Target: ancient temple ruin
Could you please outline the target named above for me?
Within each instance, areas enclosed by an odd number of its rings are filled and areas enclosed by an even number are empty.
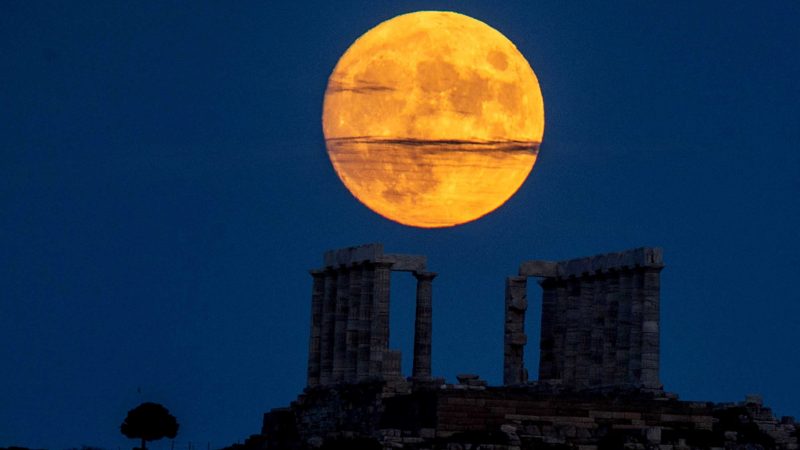
[[[557,262],[536,260],[521,263],[517,274],[506,279],[505,297],[503,386],[491,386],[475,374],[458,375],[456,384],[431,376],[432,273],[427,270],[425,256],[386,254],[379,243],[325,252],[323,266],[312,271],[311,320],[306,390],[286,408],[276,408],[265,414],[261,432],[230,450],[301,450],[364,449],[455,450],[478,449],[509,450],[558,449],[604,450],[635,449],[683,450],[706,449],[800,449],[797,425],[792,417],[777,418],[758,396],[748,395],[743,403],[684,402],[662,388],[659,377],[660,273],[664,266],[661,249],[649,247]],[[412,376],[407,379],[400,374],[400,352],[389,348],[389,312],[391,273],[397,271],[410,272],[417,278],[414,348]],[[535,277],[542,288],[541,340],[538,380],[529,380],[524,364],[526,336],[527,282]]]
[[[402,379],[400,350],[389,349],[389,312],[391,272],[411,272],[417,279],[415,328],[412,379],[426,380],[431,378],[432,298],[432,282],[437,274],[426,271],[426,257],[416,255],[384,254],[382,244],[371,244],[326,252],[324,256],[324,267],[310,271],[313,278],[311,307],[312,313],[309,347],[307,386],[312,387],[344,383],[355,383],[371,379]]]
[[[578,388],[601,387],[638,387],[659,389],[659,318],[660,272],[664,266],[661,248],[639,248],[633,250],[557,262],[536,260],[524,262],[520,265],[518,275],[506,278],[504,352],[504,384],[510,385],[528,382],[523,357],[527,337],[524,332],[527,284],[529,277],[537,277],[542,288],[542,297],[539,381],[559,381],[562,385]]]

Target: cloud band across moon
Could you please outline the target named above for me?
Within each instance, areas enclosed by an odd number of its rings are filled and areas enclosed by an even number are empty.
[[[342,149],[355,144],[368,144],[376,146],[382,146],[390,148],[394,146],[420,148],[429,151],[497,152],[523,152],[537,155],[539,150],[540,142],[534,141],[506,140],[490,140],[486,141],[449,139],[428,139],[394,138],[360,136],[356,137],[336,138],[326,139],[326,144]]]
[[[525,180],[536,160],[539,143],[514,141],[485,142],[450,140],[363,138],[340,138],[327,140],[328,152],[337,173],[347,188],[365,205],[391,220],[420,227],[437,227],[450,226],[472,220],[494,210],[505,202]]]

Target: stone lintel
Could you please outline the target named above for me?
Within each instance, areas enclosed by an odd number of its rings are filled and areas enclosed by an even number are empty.
[[[377,259],[377,262],[392,263],[391,270],[394,271],[419,272],[425,272],[426,268],[427,260],[426,256],[418,255],[390,254],[384,254]]]
[[[519,276],[551,278],[558,278],[579,277],[585,275],[592,275],[613,270],[631,269],[640,267],[660,269],[664,267],[662,249],[657,247],[642,247],[629,250],[555,262],[538,260],[526,261],[521,264],[519,270]]]
[[[324,264],[326,267],[347,266],[354,264],[365,262],[370,262],[378,260],[383,254],[383,245],[379,243],[373,243],[357,246],[349,247],[333,250],[326,251],[324,255]]]
[[[427,260],[425,256],[419,255],[391,254],[385,254],[383,245],[379,243],[373,243],[364,245],[342,248],[325,252],[324,257],[324,268],[332,268],[349,267],[360,264],[369,263],[382,263],[391,265],[391,271],[426,272]]]
[[[519,276],[530,277],[538,277],[553,278],[558,276],[558,262],[539,260],[532,260],[530,261],[526,261],[521,264],[519,268]]]

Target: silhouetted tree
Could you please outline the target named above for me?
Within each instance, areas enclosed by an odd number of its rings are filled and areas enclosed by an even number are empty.
[[[176,437],[179,426],[175,417],[171,415],[165,407],[159,404],[150,402],[146,402],[129,411],[125,419],[120,428],[122,433],[129,438],[142,440],[141,450],[146,450],[146,441],[151,441],[160,439],[166,437],[172,439]]]

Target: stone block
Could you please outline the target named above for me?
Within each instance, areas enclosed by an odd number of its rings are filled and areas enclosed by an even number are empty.
[[[654,444],[659,444],[661,441],[661,431],[662,431],[661,427],[650,427],[645,430],[645,437],[648,442]]]
[[[377,257],[378,262],[390,263],[392,271],[421,272],[426,272],[427,259],[425,256],[419,255],[388,254]]]
[[[556,262],[539,260],[532,260],[530,261],[526,261],[521,264],[519,268],[518,275],[525,277],[540,277],[551,278],[559,276],[558,269],[558,263]]]
[[[349,247],[340,249],[327,251],[324,255],[324,263],[326,267],[344,266],[348,266],[355,263],[376,261],[383,253],[383,245],[379,243],[374,243],[357,246]]]
[[[745,404],[751,404],[761,406],[763,405],[763,399],[762,395],[758,394],[747,394],[745,398]]]
[[[507,343],[511,345],[527,345],[527,335],[523,333],[509,333],[507,336]]]

